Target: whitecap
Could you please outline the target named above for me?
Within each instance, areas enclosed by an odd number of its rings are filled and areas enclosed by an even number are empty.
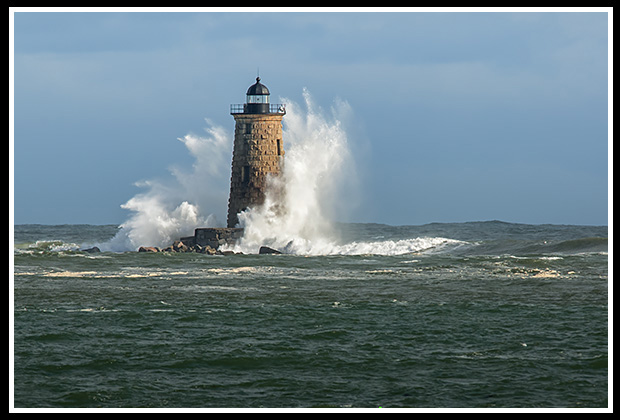
[[[45,277],[83,277],[87,276],[91,277],[97,275],[97,271],[82,271],[78,272],[68,271],[61,271],[57,272],[49,272],[42,275]]]

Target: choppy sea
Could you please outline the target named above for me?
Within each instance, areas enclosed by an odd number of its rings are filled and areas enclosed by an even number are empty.
[[[177,407],[200,408],[231,407],[478,407],[608,407],[608,228],[604,226],[529,225],[495,221],[404,226],[338,224],[339,240],[324,253],[269,255],[255,254],[216,256],[193,253],[83,252],[85,247],[105,242],[117,234],[117,226],[69,225],[14,225],[13,274],[13,390],[15,407]]]

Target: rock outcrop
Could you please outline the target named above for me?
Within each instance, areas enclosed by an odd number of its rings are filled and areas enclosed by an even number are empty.
[[[171,253],[197,253],[209,255],[232,255],[237,253],[230,251],[221,251],[210,246],[209,245],[203,246],[199,244],[189,245],[191,246],[186,245],[183,241],[177,240],[171,245],[162,249],[158,247],[143,246],[139,247],[138,252],[149,252],[154,253],[158,252]]]
[[[84,249],[80,250],[83,252],[92,253],[98,253],[102,251],[96,246],[95,246],[91,248]]]
[[[219,248],[225,245],[234,245],[243,235],[243,228],[196,228],[193,236],[182,237],[171,245],[162,249],[155,247],[142,246],[137,250],[140,252],[192,252],[210,255],[231,255],[236,253],[232,251],[220,251]]]
[[[259,254],[282,254],[282,252],[266,246],[261,246],[259,250]]]
[[[148,246],[147,247],[141,246],[138,250],[138,252],[161,252],[160,248],[156,247],[152,247]]]

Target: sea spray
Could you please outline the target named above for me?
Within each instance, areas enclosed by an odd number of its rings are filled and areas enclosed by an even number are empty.
[[[355,167],[349,147],[347,134],[342,121],[350,116],[351,108],[347,102],[336,100],[329,115],[314,104],[308,90],[304,89],[305,110],[288,99],[287,116],[284,121],[283,136],[285,140],[286,156],[281,176],[269,178],[264,204],[246,210],[239,215],[240,225],[245,229],[244,236],[233,250],[254,253],[264,244],[291,253],[316,254],[328,253],[334,247],[335,233],[332,221],[343,208],[342,204],[346,199],[350,203],[355,187]]]
[[[350,104],[345,101],[335,100],[328,113],[314,103],[308,90],[303,89],[305,109],[289,100],[283,131],[286,153],[281,177],[269,178],[265,201],[262,205],[248,209],[240,214],[240,224],[245,230],[244,236],[233,250],[255,254],[262,245],[282,248],[291,253],[318,254],[333,253],[337,236],[331,220],[346,220],[346,214],[356,200],[357,180],[355,165],[349,146],[345,125],[352,115]],[[135,184],[147,190],[135,196],[120,206],[132,212],[130,218],[121,225],[118,234],[108,242],[98,245],[102,250],[113,251],[135,250],[141,246],[167,246],[180,237],[192,235],[196,227],[221,227],[220,218],[215,215],[225,211],[228,196],[232,137],[225,129],[206,120],[208,125],[205,129],[207,136],[187,135],[180,139],[195,159],[191,172],[174,166],[171,170],[172,179],[162,181],[148,180]]]
[[[152,180],[138,182],[134,185],[147,189],[126,202],[121,207],[132,212],[131,217],[120,226],[120,231],[109,241],[98,246],[103,250],[112,251],[135,251],[140,246],[167,246],[180,237],[192,235],[196,227],[211,227],[221,225],[216,215],[224,209],[228,191],[227,176],[231,151],[230,134],[223,128],[215,125],[207,119],[206,136],[190,134],[178,139],[184,144],[195,160],[191,172],[175,166],[171,168],[172,179],[161,181]]]
[[[304,107],[289,100],[283,130],[286,154],[281,176],[269,178],[264,204],[245,210],[239,216],[240,224],[244,229],[244,237],[235,245],[221,248],[246,253],[257,253],[261,246],[268,246],[290,254],[321,255],[337,254],[346,255],[367,254],[390,255],[429,251],[460,242],[440,237],[421,237],[379,241],[375,240],[343,243],[340,239],[334,220],[344,221],[356,202],[358,178],[346,128],[352,116],[352,109],[346,101],[336,100],[328,112],[315,104],[309,92],[303,89]],[[232,136],[224,129],[207,120],[206,137],[190,134],[178,139],[183,143],[195,160],[190,171],[180,167],[171,167],[171,179],[142,181],[135,184],[146,190],[127,201],[122,207],[132,212],[131,217],[120,226],[120,230],[110,241],[97,245],[104,251],[135,251],[141,246],[154,246],[165,247],[183,236],[192,236],[196,227],[220,227],[222,219],[215,216],[225,210],[229,189],[230,164]]]

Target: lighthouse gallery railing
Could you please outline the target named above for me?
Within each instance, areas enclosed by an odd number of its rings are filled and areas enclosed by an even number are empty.
[[[247,109],[248,104],[231,104],[230,109],[230,114],[236,114],[249,113]],[[286,112],[285,104],[269,104],[269,113],[280,114],[285,114]]]

